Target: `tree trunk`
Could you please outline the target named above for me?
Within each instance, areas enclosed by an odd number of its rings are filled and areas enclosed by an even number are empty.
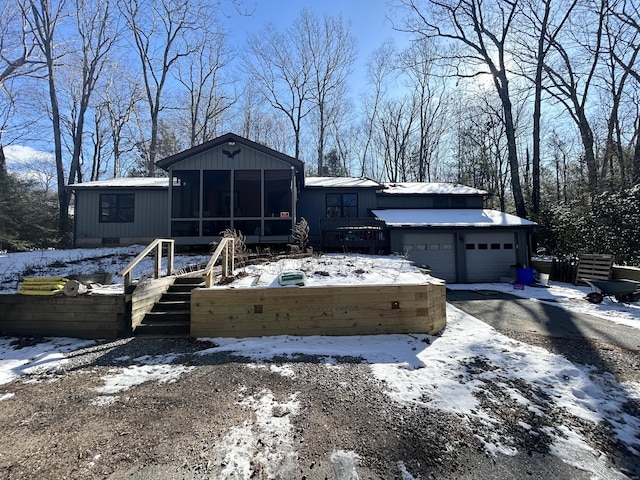
[[[6,159],[2,142],[0,142],[0,179],[3,179],[7,177],[7,174]]]
[[[527,211],[522,192],[519,170],[519,165],[517,151],[517,145],[515,127],[513,119],[512,103],[509,96],[508,87],[508,81],[506,77],[506,73],[503,71],[500,76],[500,85],[498,89],[502,103],[505,125],[505,132],[507,139],[507,147],[510,170],[511,185],[516,213],[520,218],[527,218]]]

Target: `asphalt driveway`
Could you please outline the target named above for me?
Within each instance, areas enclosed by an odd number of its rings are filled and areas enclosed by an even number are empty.
[[[586,314],[568,311],[549,301],[522,298],[501,292],[489,291],[447,290],[447,302],[503,332],[514,332],[541,335],[551,338],[576,340],[593,341],[616,346],[627,350],[640,351],[640,330]]]

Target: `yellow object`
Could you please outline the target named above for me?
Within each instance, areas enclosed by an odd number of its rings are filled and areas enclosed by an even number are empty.
[[[63,277],[28,277],[23,280],[22,284],[43,283],[66,283],[67,279]]]
[[[62,293],[63,291],[62,289],[45,291],[43,290],[27,290],[21,289],[17,291],[17,293],[23,295],[36,295],[40,296],[51,295],[56,295]]]
[[[63,277],[27,277],[21,283],[20,288],[17,293],[24,295],[55,295],[63,292],[64,287],[68,280]]]

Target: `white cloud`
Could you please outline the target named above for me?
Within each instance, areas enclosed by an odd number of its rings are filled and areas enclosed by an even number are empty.
[[[22,166],[27,165],[33,162],[48,161],[53,161],[54,157],[52,153],[41,151],[28,146],[20,145],[11,145],[4,147],[4,151],[8,167],[14,165],[18,165]]]

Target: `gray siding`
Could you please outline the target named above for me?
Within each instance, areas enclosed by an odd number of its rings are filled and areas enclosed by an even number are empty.
[[[374,189],[342,188],[306,188],[301,192],[298,207],[298,218],[304,217],[310,225],[310,235],[320,235],[320,218],[326,218],[326,193],[356,193],[358,196],[358,217],[371,218],[370,210],[377,208],[376,201],[376,194]]]
[[[77,246],[101,246],[103,238],[119,239],[119,244],[146,243],[150,239],[165,237],[169,234],[168,229],[168,191],[163,189],[110,189],[81,190],[77,190],[75,194],[75,237]],[[100,194],[131,194],[135,194],[134,207],[134,222],[128,223],[100,223]]]
[[[377,200],[378,203],[377,208],[382,209],[422,209],[427,208],[431,209],[436,208],[476,208],[480,209],[484,207],[484,201],[481,195],[474,196],[468,195],[417,195],[379,194]],[[436,198],[441,199],[446,198],[450,200],[448,206],[441,206],[436,202]],[[455,204],[451,199],[456,198],[458,202],[464,199],[464,205]]]
[[[179,170],[217,170],[250,169],[266,170],[273,169],[288,169],[292,166],[286,162],[277,159],[243,145],[238,144],[234,146],[230,146],[225,144],[207,151],[197,154],[178,163],[172,166],[172,169]],[[233,152],[236,150],[241,150],[233,158],[229,158],[222,150]]]

